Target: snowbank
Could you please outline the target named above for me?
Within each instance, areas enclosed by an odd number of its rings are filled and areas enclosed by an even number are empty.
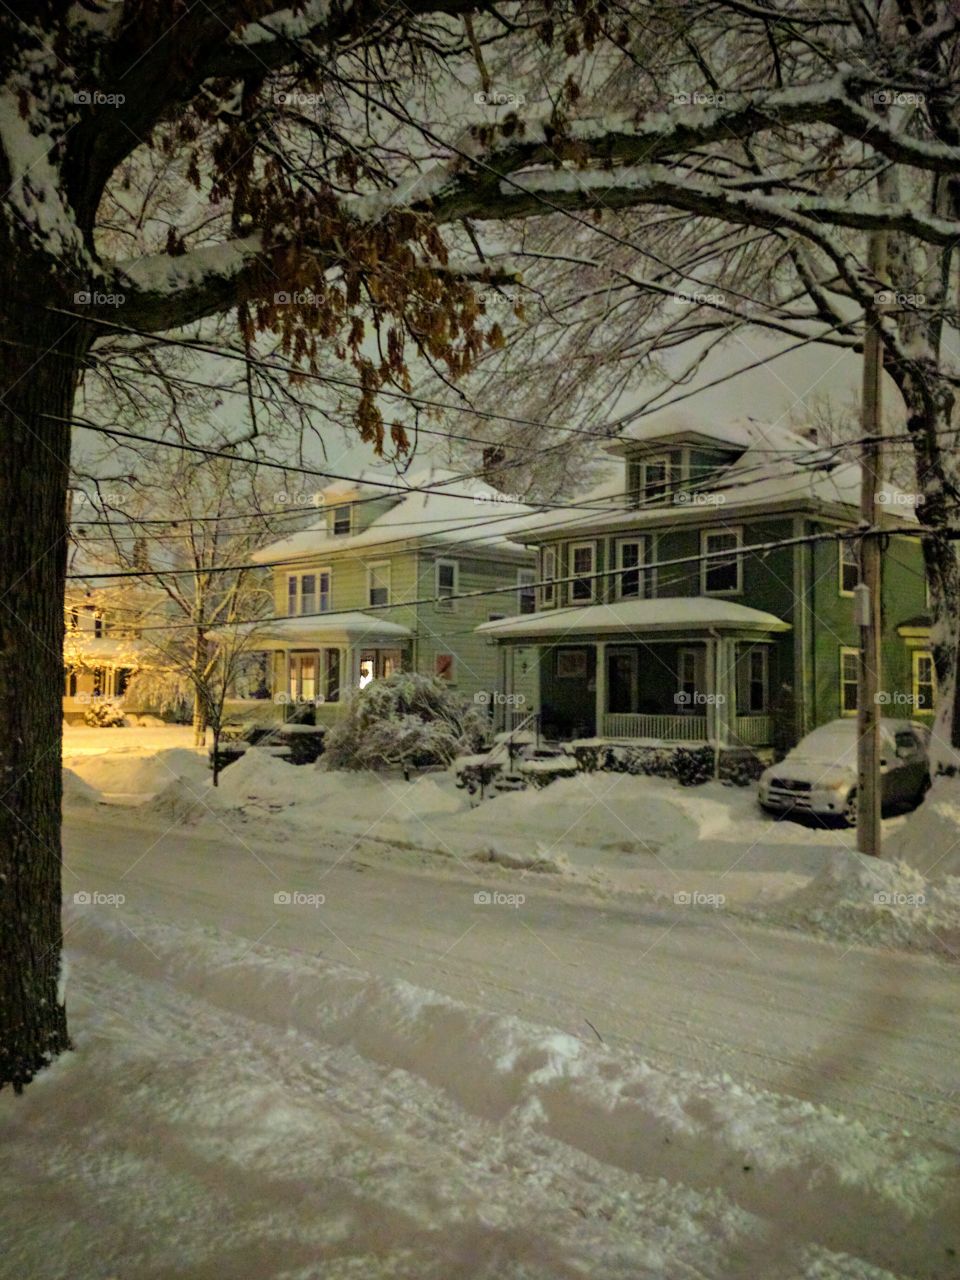
[[[902,861],[926,875],[949,876],[960,876],[960,779],[940,777],[935,780],[923,804],[909,817],[904,825],[884,846],[884,857]]]
[[[101,798],[99,792],[71,769],[65,767],[62,771],[63,801],[64,806],[75,807],[90,807],[100,802]]]
[[[960,878],[952,877],[929,881],[906,862],[866,857],[856,852],[839,852],[808,884],[763,913],[764,922],[812,928],[841,940],[935,951],[960,961]]]
[[[64,746],[64,759],[75,774],[107,797],[119,796],[146,801],[164,789],[172,780],[183,779],[196,786],[201,786],[209,776],[206,753],[191,747],[175,746],[157,749],[136,744],[127,745],[119,738],[127,732],[121,729],[105,731],[113,734],[116,745],[111,744],[111,749],[73,749],[75,744],[67,739]]]

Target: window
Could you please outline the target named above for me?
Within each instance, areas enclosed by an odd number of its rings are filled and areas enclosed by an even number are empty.
[[[435,657],[435,673],[438,679],[451,683],[455,682],[455,659],[453,654],[449,653],[437,653]]]
[[[912,655],[912,684],[913,704],[916,711],[933,711],[936,697],[936,675],[932,653],[928,651],[915,650]]]
[[[330,611],[330,597],[331,575],[328,569],[313,572],[288,576],[288,616],[309,615]]]
[[[701,561],[701,588],[703,594],[712,595],[740,594],[742,590],[742,558],[736,554],[722,556],[715,554],[727,550],[734,552],[742,546],[742,531],[738,529],[720,530],[704,530],[701,535],[701,553],[707,557],[712,554],[716,557]]]
[[[370,564],[367,569],[368,601],[368,606],[384,606],[390,604],[391,567],[389,561]]]
[[[858,698],[859,650],[854,648],[842,648],[840,652],[840,710],[842,715],[855,715],[858,709]]]
[[[77,672],[74,670],[68,670],[65,675],[65,694],[69,697],[76,697],[77,693]]]
[[[94,636],[98,638],[104,636],[104,620],[101,614],[98,612],[94,614]]]
[[[639,469],[640,485],[640,496],[641,500],[649,501],[666,495],[670,489],[671,475],[671,460],[669,455],[665,454],[641,460]]]
[[[339,700],[340,686],[340,672],[341,656],[339,648],[326,648],[324,652],[323,675],[323,693],[326,701],[335,702]]]
[[[291,701],[298,703],[315,701],[317,692],[317,653],[298,653],[294,652],[289,655],[289,696]]]
[[[352,520],[352,513],[350,504],[335,506],[332,511],[331,528],[333,536],[342,536],[351,534]]]
[[[680,710],[693,710],[700,700],[699,696],[702,670],[701,652],[694,649],[682,649],[678,651],[677,672],[677,690],[675,701]]]
[[[857,544],[851,539],[844,538],[838,541],[838,547],[839,591],[842,596],[852,596],[855,588],[859,582],[859,566]]]
[[[557,554],[555,547],[544,547],[541,553],[542,604],[544,608],[555,607],[556,599]]]
[[[533,570],[525,569],[519,569],[518,574],[517,612],[521,614],[528,614],[536,612],[536,593],[534,585],[535,579],[535,574]]]
[[[556,656],[556,673],[558,678],[569,679],[585,679],[587,675],[587,653],[585,649],[559,649]]]
[[[764,646],[755,646],[748,649],[738,662],[737,670],[738,682],[737,693],[738,711],[742,714],[760,714],[768,711],[768,695],[769,683],[768,674],[769,652]]]
[[[570,586],[570,601],[575,602],[592,601],[595,597],[595,543],[571,543],[569,560],[571,581]]]
[[[618,599],[636,599],[647,598],[653,595],[652,571],[645,568],[650,558],[651,538],[635,538],[618,541],[616,546],[617,594]]]
[[[437,560],[435,570],[435,592],[438,608],[452,610],[454,606],[453,598],[458,592],[458,565],[456,561],[446,560]]]

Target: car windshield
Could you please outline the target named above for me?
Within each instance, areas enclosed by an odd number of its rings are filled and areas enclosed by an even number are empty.
[[[799,758],[856,767],[857,724],[854,719],[839,723],[833,722],[818,728],[802,739],[790,754]],[[881,738],[882,747],[887,750],[890,745],[888,733],[884,731]]]

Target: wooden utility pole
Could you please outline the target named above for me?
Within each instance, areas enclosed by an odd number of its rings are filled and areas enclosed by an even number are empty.
[[[858,770],[857,847],[862,854],[879,857],[881,844],[880,816],[881,804],[880,745],[881,639],[881,547],[878,535],[862,535],[859,544],[860,586],[855,594],[860,635],[858,683]],[[882,450],[879,438],[882,429],[881,416],[882,344],[879,322],[879,302],[868,314],[864,340],[861,418],[862,434],[864,438],[860,509],[861,528],[874,529],[879,520],[877,497],[881,481]],[[870,233],[869,268],[874,281],[882,282],[886,271],[886,235],[883,231]]]

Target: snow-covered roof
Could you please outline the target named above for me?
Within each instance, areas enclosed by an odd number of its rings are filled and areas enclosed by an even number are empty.
[[[364,549],[390,543],[398,545],[410,541],[467,545],[474,541],[482,545],[486,554],[493,552],[517,553],[516,538],[535,508],[509,499],[481,479],[463,478],[453,471],[432,467],[402,479],[385,468],[374,477],[402,487],[397,491],[376,489],[371,492],[395,501],[363,530],[350,536],[329,533],[326,515],[303,530],[262,548],[251,557],[260,564],[333,551]],[[344,485],[338,481],[323,491],[330,500],[344,494]],[[362,493],[375,472],[367,471],[353,488]]]
[[[624,446],[640,444],[645,445],[685,438],[699,438],[725,448],[746,449],[761,441],[768,443],[794,443],[801,438],[787,428],[760,423],[749,417],[715,421],[706,416],[703,410],[678,406],[649,414],[624,429],[611,444],[611,449],[620,452]]]
[[[636,507],[628,505],[623,463],[611,468],[602,482],[586,494],[573,498],[568,517],[557,511],[540,512],[531,517],[524,526],[524,537],[534,541],[553,533],[583,531],[594,528],[611,529],[691,522],[703,523],[711,518],[726,521],[749,510],[774,510],[815,509],[859,519],[861,468],[857,461],[838,461],[835,449],[819,445],[793,431],[744,420],[729,427],[730,441],[739,432],[750,435],[751,443],[735,461],[718,472],[715,480],[675,493],[672,500]],[[916,498],[885,482],[880,487],[877,500],[877,522],[916,525]]]
[[[304,646],[343,643],[347,644],[362,640],[391,643],[410,636],[411,632],[408,627],[379,616],[358,611],[331,613],[329,617],[320,616],[300,617],[294,616],[261,623],[245,623],[235,628],[216,628],[205,633],[209,639],[233,639],[235,635],[250,636],[250,649],[255,650],[283,649],[292,646]]]
[[[478,632],[496,639],[547,637],[556,639],[597,634],[644,633],[674,631],[707,631],[713,629],[736,629],[783,632],[791,629],[790,625],[774,615],[729,600],[700,596],[621,601],[614,603],[551,610],[484,623],[477,627]]]

